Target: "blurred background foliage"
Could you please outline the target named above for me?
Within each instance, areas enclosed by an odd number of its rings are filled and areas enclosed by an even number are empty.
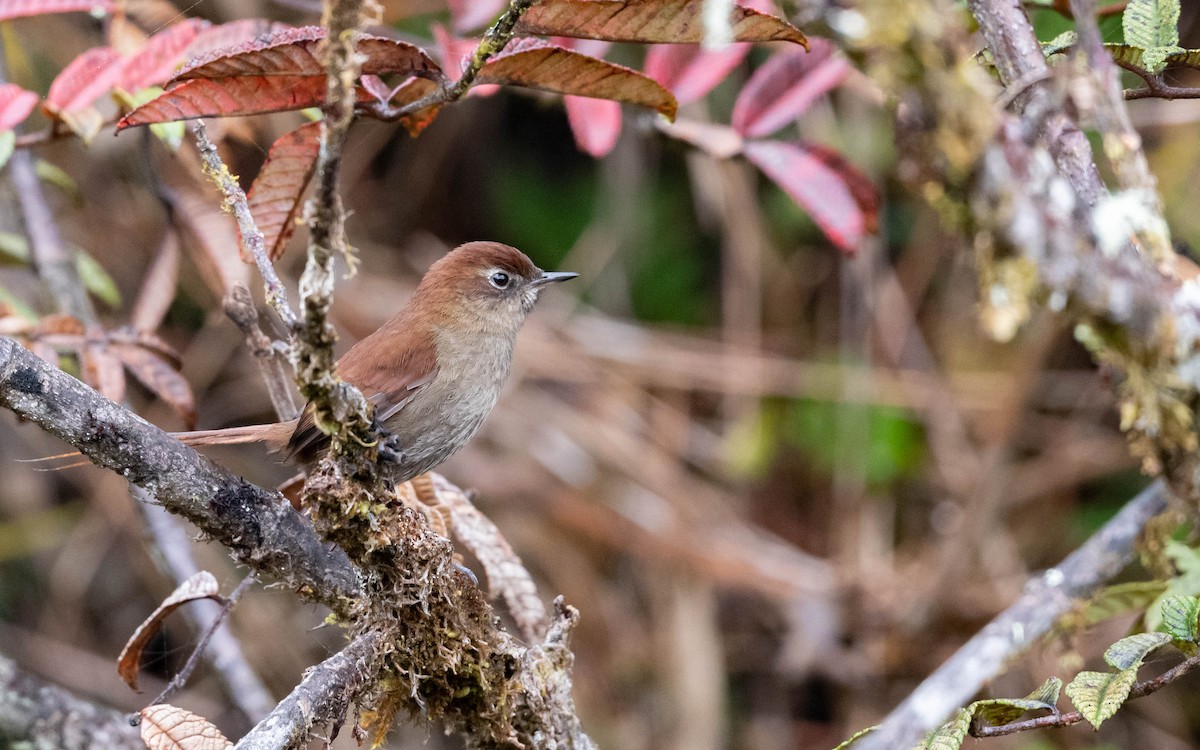
[[[575,638],[577,699],[588,731],[606,748],[822,748],[871,723],[1015,596],[1033,570],[1055,564],[1145,483],[1124,447],[1106,381],[1060,321],[1041,315],[1007,345],[988,340],[977,323],[977,287],[970,256],[895,178],[889,119],[869,82],[855,74],[792,127],[798,135],[838,150],[873,179],[881,194],[880,232],[851,257],[838,253],[797,206],[744,161],[717,161],[654,132],[650,115],[629,110],[615,151],[599,162],[578,151],[556,98],[507,92],[454,105],[415,141],[394,126],[364,121],[352,133],[343,188],[361,269],[341,285],[335,309],[344,344],[362,337],[396,309],[432,260],[460,241],[487,238],[518,245],[544,267],[579,271],[583,278],[547,294],[520,342],[514,381],[479,438],[442,468],[455,483],[478,490],[478,501],[537,575],[544,597],[562,594],[584,614]],[[142,705],[115,677],[115,655],[137,624],[174,585],[162,572],[122,479],[90,467],[49,474],[15,461],[64,449],[5,413],[0,443],[0,649],[32,671],[124,710]],[[61,232],[99,266],[87,272],[100,288],[105,326],[123,325],[172,218],[156,195],[188,186],[216,207],[218,195],[203,185],[189,146],[172,155],[144,132],[103,133],[89,146],[67,137],[38,147]],[[274,420],[258,375],[237,331],[224,317],[205,268],[221,244],[185,241],[178,289],[161,334],[179,350],[203,428]],[[231,621],[255,667],[278,696],[341,640],[340,632],[319,627],[325,615],[268,586],[243,598]],[[1132,103],[1178,241],[1200,244],[1198,104],[1146,101]],[[1096,736],[1081,729],[987,740],[993,748],[1188,748],[1200,738],[1194,684],[1184,683],[1124,710]],[[48,17],[5,24],[3,38],[11,78],[41,92],[65,63],[97,40],[95,23],[78,17]],[[1068,677],[1132,625],[1119,618],[1038,648],[995,685],[995,695],[1023,695],[1052,673]],[[211,121],[231,168],[249,185],[274,138],[302,121],[295,114]],[[311,20],[297,2],[202,0],[185,10],[216,21],[258,15],[298,23]],[[237,736],[248,726],[203,670],[177,701]],[[158,640],[145,680],[150,694],[180,665],[196,636],[177,616]],[[683,111],[688,117],[727,123],[734,94],[765,55],[759,50],[716,93]],[[214,458],[260,483],[277,482],[291,473],[261,453],[214,450]],[[0,267],[4,293],[43,314],[51,308],[26,267]],[[168,430],[182,427],[173,411],[132,385],[128,395],[139,412]],[[401,32],[423,36],[444,11],[410,15],[415,4],[387,3]],[[228,589],[241,577],[218,548],[199,542],[194,552]],[[458,741],[409,726],[392,735],[391,747],[456,747]],[[1051,39],[1072,23],[1051,9],[1033,10],[1040,38]],[[1200,14],[1189,4],[1180,25],[1185,46],[1200,47]],[[229,253],[236,247],[230,226],[218,214],[201,220]],[[22,232],[6,180],[0,231]],[[279,269],[294,281],[303,263],[296,238]],[[609,58],[637,65],[643,50],[632,45]],[[1120,38],[1119,15],[1104,25],[1108,41]]]

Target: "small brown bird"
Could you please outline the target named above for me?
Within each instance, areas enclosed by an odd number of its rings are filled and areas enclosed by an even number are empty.
[[[432,265],[406,306],[379,329],[353,346],[337,363],[336,372],[345,381],[356,386],[374,404],[376,420],[390,436],[394,480],[400,483],[431,469],[460,449],[477,431],[494,406],[510,369],[516,336],[544,286],[574,278],[576,273],[544,272],[519,250],[496,242],[470,242],[455,249]],[[329,438],[314,425],[310,408],[288,422],[176,434],[190,446],[263,442],[273,451],[286,451],[289,458],[306,464],[328,448]]]

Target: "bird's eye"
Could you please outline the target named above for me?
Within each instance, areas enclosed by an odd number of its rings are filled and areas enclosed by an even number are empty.
[[[504,289],[508,287],[511,281],[511,277],[507,273],[500,271],[496,271],[490,275],[489,280],[493,286],[499,289]]]

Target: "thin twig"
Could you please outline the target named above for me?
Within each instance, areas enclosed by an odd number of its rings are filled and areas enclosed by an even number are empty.
[[[1036,729],[1065,727],[1083,722],[1085,717],[1078,711],[1050,715],[1004,725],[975,727],[971,729],[972,736],[982,738],[1009,735]],[[1131,688],[1127,701],[1152,694],[1172,683],[1200,666],[1200,654],[1189,658],[1155,678],[1137,683]]]
[[[194,120],[192,130],[207,175],[225,195],[225,204],[236,218],[244,247],[252,256],[262,277],[268,302],[280,317],[289,331],[295,330],[297,323],[287,298],[286,288],[280,280],[265,249],[263,236],[253,218],[244,192],[221,158],[215,145],[208,136],[203,120]]]
[[[263,332],[259,324],[258,312],[248,288],[238,281],[226,296],[223,303],[226,314],[245,336],[246,343],[255,358],[277,416],[283,420],[293,419],[299,411],[299,406],[296,402],[291,368],[287,361],[287,346],[282,342],[274,341]]]
[[[198,664],[210,642],[226,621],[233,608],[246,590],[257,580],[252,572],[245,577],[220,606],[216,614],[202,634],[184,666],[177,674],[173,676],[164,689],[149,705],[155,705],[165,702],[185,685]],[[266,710],[260,713],[265,714],[274,703],[268,700]]]

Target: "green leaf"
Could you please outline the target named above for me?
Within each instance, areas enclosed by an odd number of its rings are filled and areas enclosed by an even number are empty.
[[[1147,632],[1129,636],[1118,641],[1110,646],[1106,651],[1104,657],[1106,662],[1115,669],[1137,671],[1148,654],[1171,641],[1171,636],[1162,632]]]
[[[1171,46],[1157,47],[1146,49],[1143,55],[1143,66],[1146,71],[1150,73],[1159,73],[1166,67],[1166,63],[1171,58],[1187,51],[1177,45]]]
[[[834,748],[834,750],[844,750],[849,747],[863,737],[878,729],[878,725],[873,725],[875,726],[868,727],[857,732]]]
[[[958,715],[926,736],[924,740],[913,748],[913,750],[959,750],[969,731],[974,711],[973,706],[969,707],[960,711]]]
[[[78,186],[72,177],[59,167],[43,159],[36,159],[35,164],[35,172],[42,181],[56,186],[71,194],[78,194]]]
[[[1162,615],[1162,623],[1168,633],[1177,640],[1195,643],[1198,639],[1198,617],[1200,617],[1200,598],[1193,596],[1174,595],[1168,597],[1163,601],[1161,609]]]
[[[6,165],[15,150],[16,133],[12,130],[6,130],[0,133],[0,168]]]
[[[1146,50],[1169,47],[1177,47],[1179,40],[1177,28],[1180,14],[1180,0],[1129,0],[1122,18],[1125,43]]]
[[[1094,728],[1098,730],[1102,723],[1115,714],[1127,698],[1136,680],[1136,669],[1127,669],[1116,673],[1084,671],[1079,674],[1065,689],[1075,707]]]
[[[1108,586],[1094,594],[1083,606],[1078,615],[1081,620],[1075,624],[1081,629],[1106,621],[1127,612],[1146,610],[1167,589],[1167,583],[1162,581],[1134,581]]]
[[[87,290],[112,307],[116,308],[121,305],[121,297],[120,292],[113,279],[107,272],[92,256],[81,250],[77,250],[75,254],[76,269]]]
[[[0,262],[13,265],[26,265],[29,261],[29,250],[27,241],[23,235],[12,232],[0,232]]]
[[[1146,630],[1158,630],[1162,624],[1162,605],[1168,597],[1175,595],[1195,596],[1200,594],[1200,550],[1194,549],[1181,542],[1172,540],[1166,543],[1163,554],[1169,558],[1178,572],[1177,576],[1168,580],[1164,592],[1147,610],[1144,618]]]
[[[40,318],[35,311],[21,300],[4,287],[0,287],[0,305],[7,307],[18,315],[30,321],[36,321]],[[0,545],[0,549],[4,548]]]
[[[182,142],[185,131],[185,121],[179,121],[167,122],[150,124],[150,131],[172,152],[177,151]],[[134,109],[155,99],[164,93],[164,88],[152,86],[140,90],[132,94],[118,89],[113,92],[113,96],[127,109]]]
[[[1043,54],[1047,57],[1067,51],[1076,45],[1078,40],[1078,34],[1073,30],[1069,30],[1061,33],[1051,40],[1041,43]]]
[[[997,726],[1011,723],[1030,711],[1042,710],[1057,712],[1056,704],[1062,688],[1062,681],[1056,677],[1051,677],[1023,699],[991,699],[976,701],[969,708],[973,709],[977,719],[990,725]]]

